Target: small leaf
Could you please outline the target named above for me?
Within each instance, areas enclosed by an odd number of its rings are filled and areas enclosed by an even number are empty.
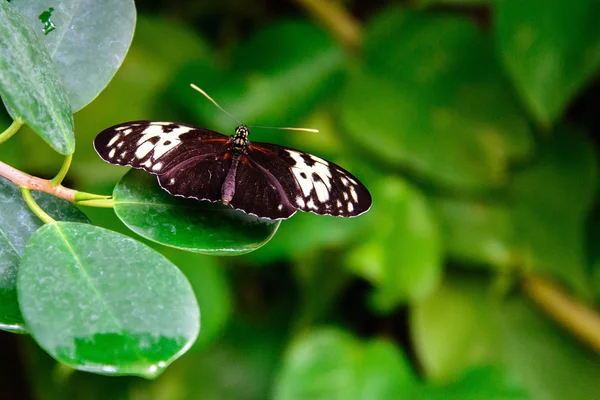
[[[171,247],[202,253],[216,255],[237,255],[250,252],[266,244],[276,232],[280,222],[258,218],[233,209],[220,203],[213,203],[191,199],[177,198],[164,191],[158,184],[155,176],[138,170],[131,170],[122,179],[115,188],[113,195],[115,203],[115,213],[133,231],[146,238]]]
[[[106,1],[84,0],[62,0],[58,7],[56,0],[14,0],[10,3],[25,17],[41,38],[54,62],[70,100],[73,112],[80,110],[93,100],[108,84],[123,61],[133,38],[136,19],[135,7],[133,0],[110,0]],[[53,9],[51,16],[55,29],[48,33],[44,33],[44,24],[40,19],[41,11]]]
[[[530,130],[516,103],[492,51],[492,43],[470,21],[461,18],[398,10],[383,13],[368,24],[365,34],[365,66],[352,74],[341,98],[340,120],[350,136],[381,162],[397,167],[403,167],[445,186],[472,189],[500,186],[508,182],[510,162],[514,159],[522,159],[531,151],[532,143]]]
[[[411,398],[408,394],[412,391],[416,379],[405,358],[391,343],[383,340],[375,340],[365,344],[343,332],[330,329],[322,329],[299,338],[292,344],[285,358],[283,367],[276,381],[274,399],[279,400],[312,399],[338,399],[342,400]]]
[[[402,302],[421,298],[434,288],[441,276],[442,264],[442,251],[438,226],[426,198],[415,188],[396,178],[387,178],[381,180],[377,186],[373,188],[374,207],[369,217],[378,222],[370,235],[348,255],[348,265],[351,270],[368,280],[377,288],[373,299],[376,308],[383,312],[389,311]]]
[[[157,252],[126,236],[98,227],[73,222],[57,222],[44,225],[31,238],[25,247],[18,275],[18,295],[22,313],[34,339],[55,359],[74,368],[103,374],[136,375],[151,378],[158,376],[164,368],[187,350],[198,335],[200,322],[199,309],[193,292],[184,275],[172,264]]]
[[[470,369],[482,365],[498,365],[499,353],[498,348],[499,342],[497,316],[497,306],[488,282],[482,279],[449,277],[439,287],[426,298],[416,303],[411,313],[411,336],[420,363],[429,379],[439,382],[454,380]]]
[[[524,3],[520,0],[503,0],[498,2],[495,24],[497,41],[505,65],[524,101],[540,122],[547,126],[558,119],[574,96],[598,73],[600,66],[600,31],[597,24],[600,19],[600,3],[596,0],[581,0],[573,2],[560,0],[532,1]]]
[[[0,229],[0,329],[21,333],[25,333],[27,330],[18,307],[16,283],[18,266],[25,245],[31,236],[43,223],[30,210],[24,201],[19,188],[4,178],[0,177]],[[33,196],[40,206],[55,219],[89,223],[87,217],[73,205],[66,201],[42,192],[32,192]]]
[[[474,267],[494,267],[498,269],[504,269],[519,264],[519,249],[516,242],[514,228],[514,217],[508,204],[449,198],[437,198],[433,203],[441,224],[444,244],[449,257],[455,260],[465,262]]]
[[[56,68],[45,47],[30,25],[11,4],[3,0],[0,4],[0,70],[0,93],[7,107],[12,110],[11,115],[18,115],[57,152],[65,155],[72,154],[75,148],[74,129],[72,113],[68,98],[57,72]]]

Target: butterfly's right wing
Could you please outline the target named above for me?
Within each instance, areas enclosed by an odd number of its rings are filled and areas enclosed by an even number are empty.
[[[221,197],[221,186],[231,163],[230,150],[230,138],[213,131],[189,125],[167,122],[135,121],[114,126],[99,133],[94,140],[94,146],[98,154],[109,163],[142,169],[158,176],[159,185],[172,195],[203,200],[218,201]]]
[[[192,158],[205,157],[226,152],[230,141],[229,137],[213,131],[189,125],[169,122],[143,121],[135,121],[116,125],[106,129],[97,135],[94,141],[94,147],[101,158],[110,163],[142,169],[156,175],[161,175],[175,166]]]

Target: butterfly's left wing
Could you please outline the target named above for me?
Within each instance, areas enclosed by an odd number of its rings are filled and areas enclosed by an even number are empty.
[[[247,160],[238,166],[238,176],[235,195],[231,202],[231,206],[246,210],[251,209],[254,214],[269,218],[289,218],[297,209],[314,213],[345,217],[355,217],[365,212],[371,207],[372,201],[371,196],[366,187],[347,171],[337,165],[310,154],[282,146],[265,143],[250,143],[246,153]]]

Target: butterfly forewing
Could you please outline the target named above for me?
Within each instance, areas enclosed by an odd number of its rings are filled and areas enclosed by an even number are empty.
[[[279,190],[285,192],[289,202],[297,209],[313,212],[317,214],[327,214],[337,216],[350,217],[359,215],[367,211],[371,207],[372,199],[367,189],[350,173],[337,165],[310,154],[281,146],[265,143],[251,143],[248,149],[248,158],[251,160],[250,164],[256,164],[276,177],[280,186]]]
[[[189,125],[167,122],[141,121],[134,121],[108,128],[97,135],[94,141],[94,146],[99,155],[106,161],[114,164],[143,169],[154,174],[160,174],[170,170],[174,166],[191,158],[211,154],[222,153],[229,141],[229,137],[209,130]]]

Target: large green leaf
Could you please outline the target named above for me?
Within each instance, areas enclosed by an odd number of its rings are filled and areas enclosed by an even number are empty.
[[[164,368],[188,349],[198,335],[200,324],[199,310],[193,291],[185,277],[175,266],[157,252],[126,236],[95,226],[70,222],[48,223],[34,233],[24,249],[17,280],[19,302],[23,316],[33,337],[51,356],[73,368],[107,374],[134,375],[152,378],[161,373]]]
[[[68,98],[57,72],[56,68],[45,47],[28,22],[8,1],[2,0],[0,4],[0,70],[0,93],[5,103],[10,109],[13,117],[18,115],[40,135],[53,149],[62,154],[73,154],[75,147],[74,130],[72,113]]]
[[[19,261],[25,245],[31,236],[43,223],[30,210],[24,201],[19,188],[4,178],[0,177],[0,312],[0,329],[22,333],[27,331],[19,309],[17,298],[16,281]],[[55,219],[87,223],[88,218],[74,206],[66,201],[42,192],[33,192],[33,196],[40,206]]]
[[[182,199],[171,195],[159,187],[155,176],[138,170],[132,170],[126,174],[115,188],[113,195],[115,203],[115,213],[130,229],[146,238],[168,246],[212,255],[237,255],[252,251],[266,244],[277,230],[280,221],[260,219],[219,203],[213,203],[189,199]]]
[[[135,26],[136,14],[133,0],[108,0],[103,1],[87,0],[61,0],[60,5],[54,0],[14,0],[10,3],[23,15],[38,33],[54,62],[69,97],[73,112],[82,108],[94,99],[107,85],[123,61],[132,40]],[[52,8],[51,19],[55,26],[54,30],[44,35],[44,25],[40,20],[41,13]]]
[[[365,33],[365,64],[362,69],[353,73],[341,100],[341,122],[352,138],[367,149],[380,161],[392,166],[409,168],[412,172],[442,185],[463,188],[478,188],[502,185],[508,181],[510,161],[525,157],[530,152],[531,138],[527,122],[521,115],[510,90],[493,55],[492,44],[470,21],[461,18],[416,12],[388,10],[370,22]]]
[[[212,70],[193,67],[182,72],[178,79],[180,83],[177,95],[182,105],[201,117],[212,127],[223,132],[232,132],[235,123],[229,117],[215,109],[214,105],[202,98],[188,87],[189,82],[194,82],[204,89],[238,120],[251,125],[290,126],[325,98],[332,95],[339,88],[344,64],[344,53],[327,34],[315,26],[303,21],[284,21],[263,29],[236,48],[232,57],[231,70],[225,74]],[[253,131],[253,138],[257,137]]]
[[[369,237],[364,239],[348,256],[348,265],[351,270],[372,282],[377,289],[373,298],[375,307],[381,311],[389,311],[402,302],[421,298],[434,288],[441,276],[442,264],[442,251],[438,224],[426,199],[416,188],[396,178],[387,177],[379,182],[373,189],[374,206],[369,215],[376,224]]]
[[[520,0],[504,0],[498,1],[495,25],[498,46],[505,64],[519,92],[536,118],[547,126],[560,117],[565,108],[578,91],[598,73],[600,66],[600,31],[597,24],[600,19],[600,3],[596,0],[565,1],[561,0],[531,1],[525,3]]]

